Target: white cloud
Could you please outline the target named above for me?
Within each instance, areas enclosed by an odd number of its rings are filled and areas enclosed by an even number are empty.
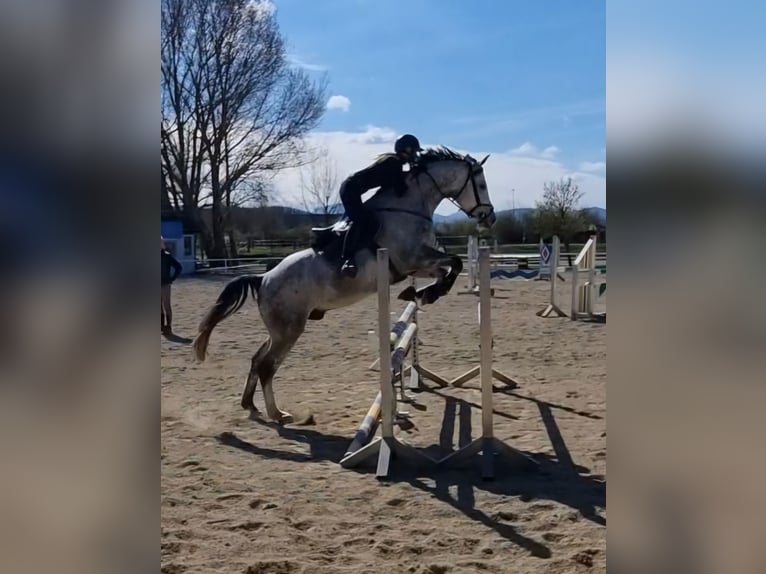
[[[530,142],[526,142],[519,146],[509,151],[509,154],[527,157],[539,157],[547,159],[553,159],[559,151],[559,148],[555,146],[550,146],[541,151],[534,145]]]
[[[320,72],[327,71],[327,66],[320,64],[308,62],[301,58],[295,55],[288,55],[287,60],[292,66],[301,68],[305,70],[310,71]]]
[[[590,172],[597,172],[602,171],[606,169],[606,162],[586,162],[581,163],[579,167],[579,171]]]
[[[559,148],[555,146],[550,146],[546,148],[541,152],[541,157],[552,159],[556,156],[559,151]]]
[[[349,111],[351,104],[351,100],[347,97],[343,95],[334,95],[329,98],[327,105],[327,109],[332,110],[336,109],[345,112]]]
[[[398,136],[397,132],[391,129],[370,125],[366,126],[364,131],[356,133],[339,132],[342,133],[347,134],[351,141],[367,144],[393,144]]]
[[[539,151],[534,155],[524,155],[512,152],[492,153],[485,166],[486,176],[492,200],[497,210],[512,208],[514,189],[516,207],[534,207],[535,201],[541,198],[544,183],[562,178],[571,177],[579,186],[584,195],[581,203],[583,207],[597,206],[606,207],[606,183],[604,175],[599,173],[588,173],[581,169],[576,170],[550,157],[543,157]],[[308,145],[326,149],[337,165],[339,179],[343,179],[352,173],[370,164],[378,154],[392,151],[397,132],[391,128],[369,126],[357,132],[314,132],[308,138]],[[281,201],[299,206],[294,198],[300,197],[300,173],[298,169],[281,171],[274,179],[274,185]],[[444,201],[437,212],[441,214],[449,214],[455,211],[454,205]],[[483,157],[489,151],[457,149],[474,157]],[[423,142],[424,147],[434,147],[445,142]]]
[[[509,151],[509,153],[515,155],[530,156],[537,155],[538,151],[534,145],[529,142],[525,142],[520,146]]]

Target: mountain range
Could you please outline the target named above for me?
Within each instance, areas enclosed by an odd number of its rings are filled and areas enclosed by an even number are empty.
[[[469,219],[463,212],[459,211],[449,215],[434,214],[434,223],[453,223]],[[524,219],[530,215],[534,208],[517,208],[497,212],[498,218],[511,215],[518,219]],[[598,207],[583,208],[588,213],[593,215],[599,223],[606,225],[606,209]],[[332,206],[332,213],[343,213],[343,207],[339,204]],[[308,212],[299,210],[295,210],[295,212],[308,214]]]
[[[534,210],[534,208],[517,208],[497,212],[497,217],[500,218],[511,215],[517,219],[526,219]],[[435,223],[452,223],[469,219],[463,212],[459,212],[446,216],[435,214],[434,219]],[[599,207],[582,208],[586,212],[593,215],[599,223],[606,224],[606,209]]]

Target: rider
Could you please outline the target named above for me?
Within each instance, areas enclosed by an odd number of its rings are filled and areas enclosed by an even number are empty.
[[[396,140],[393,153],[381,154],[372,165],[349,176],[341,185],[340,196],[347,217],[353,222],[344,242],[342,256],[343,262],[341,273],[348,277],[355,277],[357,272],[354,254],[358,242],[363,232],[373,233],[377,227],[377,221],[372,210],[367,209],[362,201],[362,195],[373,188],[393,187],[400,196],[406,191],[405,173],[403,169],[405,164],[413,165],[417,159],[419,151],[422,151],[419,141],[414,135],[406,134]]]

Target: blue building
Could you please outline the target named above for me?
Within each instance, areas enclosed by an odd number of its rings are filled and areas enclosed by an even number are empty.
[[[196,263],[197,243],[198,235],[184,225],[182,216],[171,214],[163,214],[161,217],[161,233],[168,251],[176,257],[183,266],[183,270],[182,274],[187,274],[194,273],[196,269]]]

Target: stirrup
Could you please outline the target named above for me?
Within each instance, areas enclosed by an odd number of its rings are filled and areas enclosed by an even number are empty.
[[[351,278],[355,278],[358,272],[358,268],[353,262],[345,261],[342,266],[340,271],[342,275]]]

